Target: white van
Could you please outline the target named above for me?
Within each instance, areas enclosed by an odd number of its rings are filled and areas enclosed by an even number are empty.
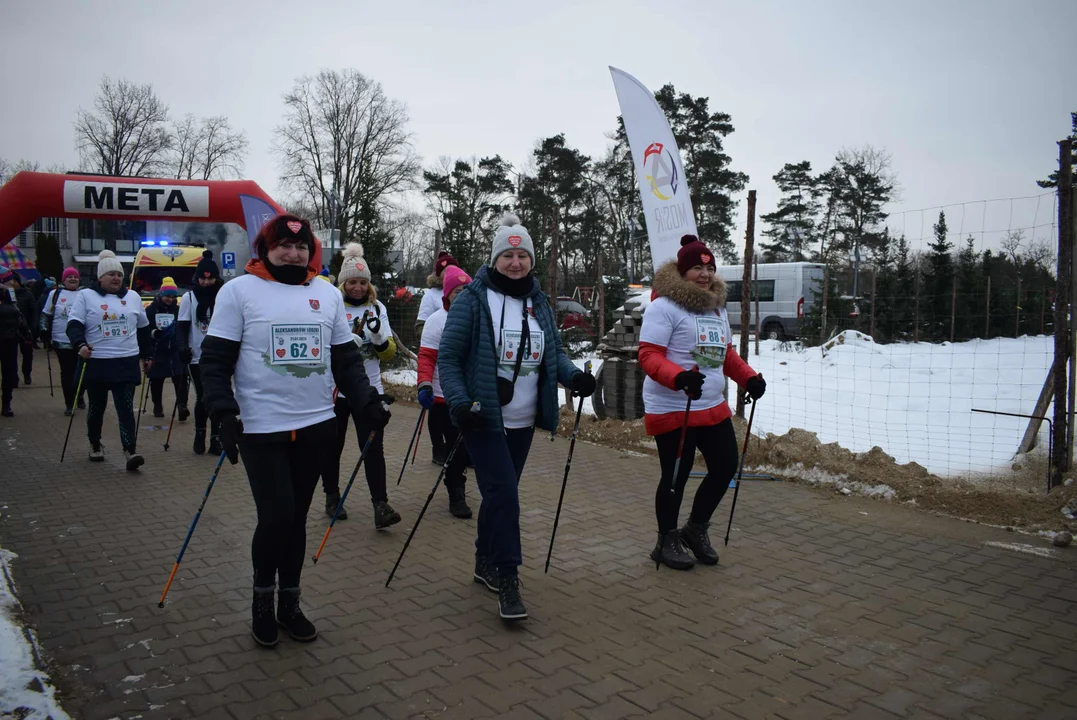
[[[750,329],[761,328],[762,337],[780,340],[798,338],[800,321],[814,304],[814,291],[821,292],[825,265],[806,262],[758,264],[758,282],[753,278]],[[741,297],[744,266],[739,265],[717,267],[717,274],[726,281],[728,288],[727,310],[731,326],[735,330],[739,330],[741,321]],[[757,324],[755,301],[757,297],[761,322]]]

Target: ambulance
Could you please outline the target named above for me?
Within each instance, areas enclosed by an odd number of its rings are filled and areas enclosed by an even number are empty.
[[[179,289],[181,294],[192,285],[196,266],[205,248],[200,246],[178,245],[170,245],[162,247],[142,247],[135,256],[131,277],[131,286],[142,298],[143,306],[147,306],[156,297],[164,278],[171,277]]]

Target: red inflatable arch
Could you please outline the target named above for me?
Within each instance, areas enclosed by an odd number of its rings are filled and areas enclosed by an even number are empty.
[[[48,217],[87,219],[235,223],[249,230],[250,226],[244,212],[244,202],[259,209],[261,214],[250,219],[259,227],[267,214],[284,212],[255,182],[247,180],[231,181],[206,181],[71,174],[56,174],[22,171],[0,188],[0,248],[5,245],[39,218]],[[315,256],[311,264],[321,268],[321,242],[315,244]]]

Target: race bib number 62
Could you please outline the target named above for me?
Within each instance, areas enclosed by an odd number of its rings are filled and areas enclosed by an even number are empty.
[[[324,365],[324,355],[321,342],[321,326],[317,324],[311,325],[272,325],[272,331],[271,364],[276,365]]]

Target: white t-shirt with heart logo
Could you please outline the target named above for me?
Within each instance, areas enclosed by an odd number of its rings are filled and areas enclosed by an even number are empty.
[[[79,294],[78,290],[73,291],[62,287],[58,293],[54,290],[49,291],[49,298],[43,311],[45,315],[52,317],[51,338],[54,343],[69,344],[70,341],[66,334],[66,328],[75,300]]]
[[[334,417],[333,400],[334,379],[330,367],[330,347],[352,341],[340,292],[331,284],[315,280],[305,285],[286,285],[247,274],[225,284],[219,291],[207,335],[241,343],[233,384],[245,431],[254,434],[298,430]]]
[[[192,356],[191,365],[199,364],[201,353],[201,346],[210,324],[198,322],[197,314],[198,301],[192,291],[188,291],[181,299],[178,316],[178,321],[186,321],[191,323],[188,341]]]
[[[99,359],[113,359],[139,356],[137,329],[147,327],[149,322],[140,297],[136,292],[128,290],[122,299],[114,294],[102,295],[89,287],[78,292],[68,319],[81,322],[85,328],[85,342],[93,348],[92,357]]]
[[[364,362],[364,368],[371,386],[376,388],[380,394],[384,392],[381,375],[381,364],[373,346],[367,339],[362,326],[362,322],[369,313],[377,313],[381,323],[381,331],[391,334],[387,311],[384,305],[379,301],[375,301],[375,305],[368,302],[361,305],[352,305],[344,303],[345,318],[350,330],[358,338],[357,343]],[[343,393],[339,393],[339,397],[344,397]],[[356,325],[356,321],[361,321]]]
[[[504,428],[515,429],[533,427],[537,413],[538,392],[544,347],[544,334],[534,314],[531,300],[527,300],[528,314],[529,341],[521,344],[523,323],[524,301],[504,295],[492,289],[487,289],[487,298],[492,317],[495,343],[498,359],[498,376],[511,381],[515,372],[516,362],[520,357],[520,372],[516,379],[512,401],[501,408]]]

